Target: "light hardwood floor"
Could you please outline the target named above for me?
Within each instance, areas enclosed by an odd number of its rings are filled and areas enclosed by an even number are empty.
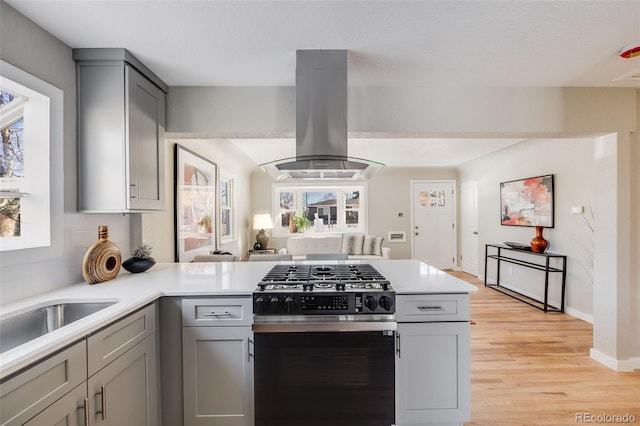
[[[614,371],[589,358],[589,350],[592,345],[592,325],[586,322],[565,314],[545,313],[485,287],[481,281],[468,274],[453,272],[451,273],[477,286],[479,291],[471,295],[472,407],[472,421],[464,424],[482,426],[505,425],[516,426],[537,425],[615,424],[613,416],[597,423],[597,416],[627,415],[635,418],[635,424],[640,425],[640,371],[622,373]]]

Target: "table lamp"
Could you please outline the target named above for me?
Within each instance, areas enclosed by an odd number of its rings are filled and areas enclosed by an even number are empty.
[[[259,229],[259,231],[256,235],[256,240],[263,250],[268,247],[269,239],[269,235],[265,231],[265,229],[273,229],[273,223],[270,214],[255,214],[253,220],[253,229]]]

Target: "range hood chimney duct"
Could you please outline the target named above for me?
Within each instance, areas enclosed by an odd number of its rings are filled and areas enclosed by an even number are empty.
[[[348,100],[347,69],[347,50],[297,50],[296,85],[296,161],[275,164],[276,168],[287,177],[302,179],[357,179],[370,164],[348,158],[347,122]]]
[[[333,155],[347,157],[347,126],[348,104],[347,67],[347,50],[323,50],[313,51],[297,50],[296,84],[296,156]]]

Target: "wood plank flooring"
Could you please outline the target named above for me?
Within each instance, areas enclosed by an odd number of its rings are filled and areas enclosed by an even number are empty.
[[[589,353],[592,343],[592,325],[568,315],[559,313],[545,313],[485,287],[481,281],[468,274],[453,272],[450,273],[477,286],[480,291],[471,294],[472,402],[472,421],[464,424],[482,426],[505,425],[513,426],[593,424],[615,424],[615,417],[597,419],[597,416],[627,415],[636,421],[627,423],[640,425],[640,371],[628,372],[616,372],[591,359]]]

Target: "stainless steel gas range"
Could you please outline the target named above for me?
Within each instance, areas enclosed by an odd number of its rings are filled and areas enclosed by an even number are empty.
[[[255,426],[390,426],[394,424],[395,413],[395,293],[389,281],[370,264],[278,264],[262,279],[253,295],[255,354]]]

